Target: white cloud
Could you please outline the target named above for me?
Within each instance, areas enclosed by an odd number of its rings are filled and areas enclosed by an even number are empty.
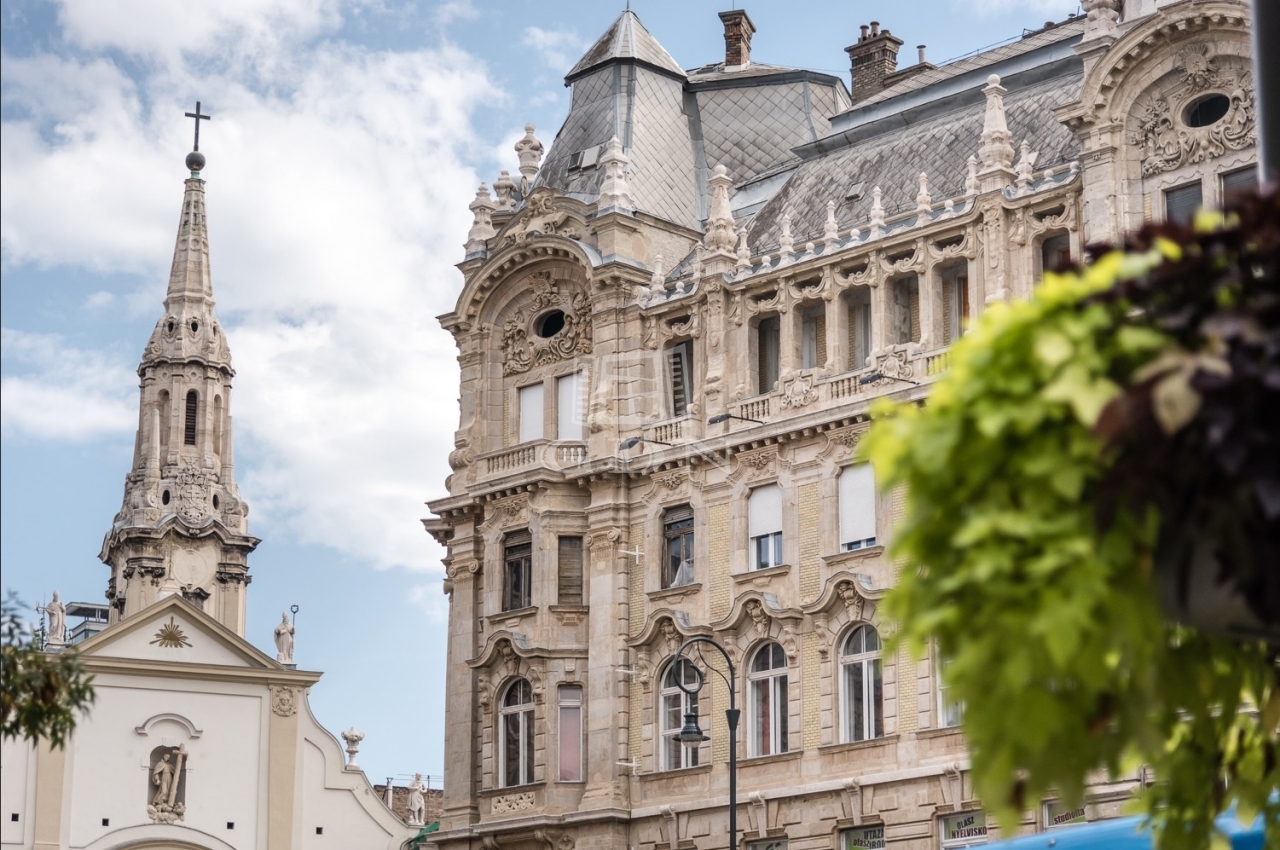
[[[444,28],[459,20],[477,20],[480,16],[480,12],[470,0],[449,0],[438,5],[432,15],[434,23],[440,28]]]
[[[479,180],[466,161],[480,146],[470,125],[472,109],[496,97],[478,59],[452,46],[393,53],[326,41],[294,44],[276,32],[322,33],[340,4],[237,2],[205,21],[220,34],[188,45],[130,78],[104,53],[73,60],[45,55],[4,59],[6,115],[0,171],[3,263],[77,267],[132,274],[134,290],[94,293],[88,305],[118,299],[159,315],[181,200],[184,155],[190,147],[187,92],[218,91],[218,102],[203,105],[215,118],[202,128],[214,287],[238,373],[233,408],[237,438],[259,464],[237,471],[252,508],[255,534],[287,532],[302,542],[329,545],[362,563],[439,570],[437,549],[421,527],[425,499],[442,494],[457,416],[457,352],[433,317],[450,309],[462,279],[455,268],[470,220],[466,207]],[[58,419],[67,400],[37,393],[43,379],[77,370],[66,357],[32,360],[32,374],[4,382],[5,427],[31,432],[40,421]],[[62,19],[75,38],[88,47],[163,52],[158,23],[144,19],[140,32],[123,32],[89,4],[65,2]],[[133,430],[137,384],[124,367],[84,382],[121,388],[101,404],[98,429]],[[249,61],[203,65],[190,51],[215,48],[236,39]],[[113,1],[108,8],[170,16],[169,4]],[[45,438],[70,440],[75,435],[50,429]],[[106,355],[78,351],[90,361]],[[121,340],[136,350],[144,340]]]
[[[953,5],[967,13],[975,10],[981,15],[990,16],[1021,12],[1031,12],[1045,16],[1046,21],[1051,20],[1058,21],[1076,13],[1079,7],[1079,0],[961,0],[957,2],[953,1]]]
[[[567,73],[589,46],[575,31],[562,29],[546,30],[536,26],[527,27],[522,40],[525,45],[534,49],[545,64],[558,73],[563,74]]]
[[[57,334],[39,334],[4,328],[0,332],[0,354],[8,369],[18,368],[19,374],[9,374],[0,379],[0,430],[7,436],[21,435],[28,438],[82,441],[112,435],[125,435],[134,430],[137,424],[136,375],[122,358],[113,358],[103,352],[79,350]]]

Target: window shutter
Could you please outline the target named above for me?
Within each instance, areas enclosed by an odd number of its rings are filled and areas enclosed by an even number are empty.
[[[842,546],[847,543],[876,538],[874,473],[871,465],[865,463],[847,467],[842,472],[839,479],[839,498],[840,542]]]
[[[560,605],[581,605],[583,601],[583,538],[576,536],[561,536],[558,542],[558,600]]]
[[[693,510],[691,506],[686,504],[670,508],[665,511],[663,517],[664,526],[679,522],[693,519]]]
[[[954,328],[954,324],[956,311],[955,306],[957,291],[957,281],[953,279],[943,279],[943,309],[942,326],[944,330],[944,338],[943,342],[948,344],[954,341],[957,335]]]
[[[781,488],[777,485],[766,485],[752,490],[749,497],[749,536],[753,538],[763,535],[782,532],[782,497]]]
[[[827,358],[826,317],[824,313],[820,313],[815,316],[815,329],[816,363],[819,367],[827,365]]]
[[[191,390],[186,394],[185,403],[184,445],[196,445],[198,395],[195,390]]]
[[[909,341],[917,344],[920,340],[921,334],[919,288],[917,279],[913,277],[907,285],[907,293],[909,321]]]
[[[1200,182],[1187,185],[1165,191],[1166,209],[1166,221],[1181,224],[1190,224],[1202,202],[1202,190]]]
[[[542,439],[543,435],[543,383],[539,383],[519,388],[519,442],[525,442]]]
[[[1254,191],[1258,188],[1257,173],[1256,167],[1248,167],[1221,175],[1223,205],[1228,204],[1245,194]]]
[[[583,392],[584,388],[583,373],[575,372],[559,378],[557,382],[558,407],[557,414],[558,439],[579,441],[584,439],[583,416]]]
[[[684,416],[688,411],[688,376],[689,364],[688,351],[689,347],[687,342],[675,346],[667,351],[669,383],[669,390],[670,412],[673,417]]]
[[[757,326],[757,362],[758,394],[765,394],[773,392],[779,376],[779,346],[780,320],[776,315],[760,320]]]

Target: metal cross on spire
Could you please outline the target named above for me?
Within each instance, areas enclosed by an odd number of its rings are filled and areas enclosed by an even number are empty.
[[[199,128],[201,120],[212,120],[210,115],[201,114],[200,110],[201,104],[197,101],[195,113],[189,112],[185,113],[186,117],[193,118],[195,125],[194,142],[193,151],[199,151]]]

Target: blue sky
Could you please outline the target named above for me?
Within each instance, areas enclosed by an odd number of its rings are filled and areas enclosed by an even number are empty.
[[[34,604],[58,588],[65,600],[101,601],[108,571],[95,557],[120,502],[137,420],[137,360],[159,312],[175,236],[194,101],[215,117],[202,130],[215,293],[238,373],[234,401],[238,479],[251,508],[250,529],[264,541],[251,560],[248,638],[265,649],[281,610],[298,603],[297,661],[327,674],[310,696],[314,712],[333,732],[355,725],[367,734],[360,759],[372,779],[442,771],[445,617],[440,550],[421,529],[425,501],[441,496],[457,416],[455,348],[433,317],[452,309],[475,186],[517,166],[512,146],[530,120],[548,147],[568,107],[562,76],[625,5],[594,0],[395,2],[374,0],[229,0],[193,4],[159,0],[2,0],[2,132],[0,136],[0,259],[3,333],[0,460],[3,584]],[[967,53],[1075,12],[1068,0],[914,0],[891,3],[835,1],[746,3],[758,30],[752,42],[755,60],[848,75],[845,47],[872,18],[904,39],[903,64],[925,43],[934,63]],[[721,2],[633,0],[642,21],[684,67],[722,59]]]

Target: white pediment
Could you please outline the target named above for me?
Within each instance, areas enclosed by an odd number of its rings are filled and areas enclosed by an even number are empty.
[[[81,654],[87,658],[121,658],[172,663],[209,665],[263,669],[280,666],[245,640],[178,597],[167,598],[145,610],[103,631],[80,646]]]

